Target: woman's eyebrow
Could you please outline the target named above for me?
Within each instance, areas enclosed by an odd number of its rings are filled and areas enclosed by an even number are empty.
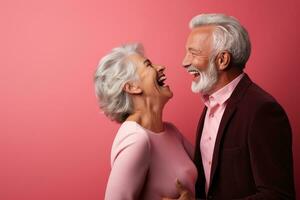
[[[151,61],[148,59],[146,59],[143,63],[147,65],[147,64],[151,64]]]

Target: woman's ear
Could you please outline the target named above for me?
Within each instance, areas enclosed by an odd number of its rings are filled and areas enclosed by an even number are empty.
[[[137,85],[136,84],[131,82],[127,82],[124,86],[123,89],[124,91],[130,94],[140,94],[142,93],[142,89]]]
[[[217,57],[217,63],[218,69],[223,71],[224,70],[228,67],[230,63],[231,57],[230,53],[227,51],[222,51],[224,52],[220,52]]]

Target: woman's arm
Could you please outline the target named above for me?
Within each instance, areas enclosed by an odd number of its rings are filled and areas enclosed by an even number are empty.
[[[150,145],[147,136],[142,133],[131,133],[125,137],[117,144],[113,146],[112,153],[112,167],[107,186],[105,196],[105,200],[131,200],[140,199],[140,193],[144,184],[148,169],[150,160]]]

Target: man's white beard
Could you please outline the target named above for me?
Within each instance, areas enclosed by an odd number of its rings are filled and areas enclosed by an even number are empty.
[[[192,82],[191,89],[194,93],[200,93],[204,95],[210,92],[214,85],[217,81],[218,77],[218,72],[216,68],[215,63],[211,60],[208,65],[207,69],[205,71],[201,71],[197,68],[193,66],[189,67],[188,70],[191,69],[198,71],[200,75],[199,74],[198,80],[195,80]]]

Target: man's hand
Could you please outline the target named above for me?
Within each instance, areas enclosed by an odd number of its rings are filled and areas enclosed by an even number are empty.
[[[176,187],[179,193],[179,197],[175,199],[171,198],[167,198],[167,197],[162,198],[162,200],[195,200],[194,196],[192,195],[190,191],[185,188],[180,182],[177,178],[176,183]]]

